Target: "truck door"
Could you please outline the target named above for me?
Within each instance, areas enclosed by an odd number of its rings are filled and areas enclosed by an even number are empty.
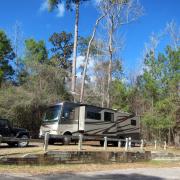
[[[10,137],[11,135],[11,129],[10,125],[8,121],[4,119],[0,119],[0,134],[4,137]]]

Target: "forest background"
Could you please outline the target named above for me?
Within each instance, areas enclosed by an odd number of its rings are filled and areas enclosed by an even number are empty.
[[[142,67],[129,74],[124,72],[123,62],[127,60],[123,58],[121,53],[128,44],[125,40],[125,35],[120,31],[125,25],[127,29],[129,25],[138,21],[145,15],[146,11],[141,3],[135,0],[111,0],[97,1],[95,7],[99,15],[93,25],[91,33],[85,37],[78,33],[80,17],[84,15],[80,13],[80,7],[82,8],[88,3],[92,3],[87,0],[49,0],[44,2],[50,14],[58,8],[64,5],[65,11],[69,11],[74,14],[75,18],[74,27],[74,32],[67,32],[63,30],[58,32],[54,32],[49,38],[50,47],[47,47],[44,40],[37,40],[34,38],[24,38],[21,23],[16,22],[13,28],[13,37],[9,37],[7,32],[1,28],[0,33],[0,117],[11,119],[15,125],[29,129],[35,137],[37,137],[44,109],[50,104],[56,103],[60,101],[73,101],[91,104],[98,106],[111,108],[132,113],[140,117],[141,123],[141,133],[143,138],[149,141],[156,139],[160,141],[166,140],[169,143],[174,143],[176,133],[179,132],[180,110],[179,104],[180,100],[180,30],[177,23],[173,20],[164,25],[164,29],[157,33],[152,33],[142,52]],[[157,51],[158,47],[167,36],[169,41],[163,50]]]

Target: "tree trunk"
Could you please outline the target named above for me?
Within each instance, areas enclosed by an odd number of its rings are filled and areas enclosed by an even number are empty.
[[[102,91],[102,101],[101,106],[104,107],[105,97],[105,78],[103,78],[103,82],[102,87],[103,88]]]
[[[110,87],[112,80],[112,59],[110,58],[108,70],[108,81],[107,94],[107,107],[110,108]]]
[[[152,95],[151,102],[151,111],[153,114],[154,110],[154,99]]]
[[[103,15],[97,19],[95,24],[91,38],[88,44],[88,47],[85,59],[85,63],[83,73],[82,80],[81,89],[80,98],[80,102],[83,102],[84,96],[84,90],[85,80],[87,68],[89,57],[90,52],[90,48],[94,39],[97,28],[98,25],[101,19],[105,17],[105,15]]]
[[[169,126],[168,133],[168,145],[172,144],[171,143],[171,128]]]
[[[113,16],[111,19],[111,28],[109,34],[109,55],[110,57],[108,71],[108,78],[107,93],[107,106],[109,109],[110,105],[110,87],[112,80],[112,69],[113,53],[113,46],[112,48],[113,41],[113,37],[114,27]]]
[[[172,142],[174,145],[175,139],[175,134],[173,128],[172,127],[170,128],[172,135],[173,141]]]
[[[77,51],[78,35],[78,31],[79,15],[79,1],[77,1],[76,6],[76,10],[75,25],[74,40],[73,56],[72,71],[72,78],[71,91],[74,93],[76,89],[76,67]]]

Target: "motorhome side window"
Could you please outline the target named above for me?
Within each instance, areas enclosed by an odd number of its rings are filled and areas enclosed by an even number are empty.
[[[64,106],[63,112],[62,116],[64,121],[65,119],[65,121],[68,120],[73,120],[74,118],[74,107],[70,107],[66,106],[68,107]]]
[[[114,120],[114,114],[109,112],[104,112],[104,121],[109,121],[113,122]]]
[[[136,126],[136,120],[131,119],[133,120],[131,120],[131,125]]]
[[[101,114],[97,112],[95,112],[87,111],[86,116],[86,118],[90,119],[101,120]]]

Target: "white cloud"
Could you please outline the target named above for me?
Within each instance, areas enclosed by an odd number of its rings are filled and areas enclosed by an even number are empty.
[[[93,0],[94,2],[93,1],[94,5],[98,5],[101,1],[102,0]]]
[[[63,17],[65,12],[65,7],[64,3],[60,3],[62,4],[58,4],[58,6],[55,10],[56,14],[56,17]],[[40,7],[39,11],[41,12],[48,11],[48,0],[43,0],[43,1]]]
[[[84,61],[85,57],[80,55],[81,56],[77,56],[77,65],[76,63],[77,70],[83,63],[84,65]],[[88,69],[89,68],[93,68],[94,66],[95,60],[93,58],[89,57]]]
[[[76,66],[78,70],[83,63],[85,57],[83,56],[77,56],[77,61]]]
[[[63,3],[59,4],[58,3],[57,13],[57,17],[63,17],[65,12],[65,7]]]
[[[43,0],[42,4],[41,5],[39,11],[40,9],[40,13],[41,12],[48,10],[48,0]]]
[[[89,61],[87,70],[87,74],[91,79],[91,81],[94,77],[94,76],[93,73],[94,75],[93,69],[95,62],[95,60],[93,58],[89,57]],[[76,73],[77,77],[81,78],[79,77],[81,77],[81,73],[79,67],[80,69],[80,66],[84,64],[84,61],[85,57],[83,56],[77,56],[77,61],[76,65],[77,71],[77,75]]]

